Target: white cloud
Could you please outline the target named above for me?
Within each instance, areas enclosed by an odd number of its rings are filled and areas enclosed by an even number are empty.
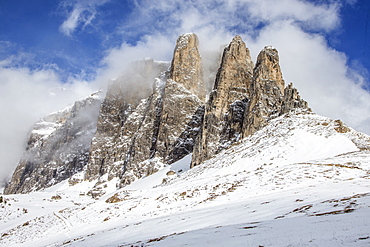
[[[64,21],[60,28],[60,31],[69,36],[73,33],[78,24],[79,21],[81,21],[80,18],[81,12],[83,11],[81,8],[77,7],[75,8],[74,8],[68,17],[67,20]]]
[[[329,31],[337,27],[340,21],[339,19],[338,12],[340,5],[339,3],[335,3],[315,5],[314,3],[294,0],[281,0],[277,2],[273,0],[267,0],[263,1],[249,1],[249,10],[252,17],[259,18],[264,21],[268,21],[270,23],[283,20],[290,20],[294,22],[299,22],[309,29],[318,30],[322,29],[326,31]]]
[[[308,1],[296,0],[220,0],[216,1],[212,0],[195,1],[165,0],[152,1],[150,0],[144,0],[140,1],[136,1],[136,8],[129,22],[122,26],[130,30],[134,26],[143,28],[149,32],[158,31],[169,34],[174,30],[179,31],[186,29],[189,31],[203,27],[213,28],[220,30],[229,31],[233,29],[238,29],[251,31],[261,24],[267,25],[277,21],[286,20],[290,20],[300,24],[309,30],[320,31],[329,31],[337,27],[340,23],[338,12],[342,5],[339,2],[327,1],[329,3],[315,4]]]
[[[101,63],[103,68],[99,70],[98,74],[97,81],[107,81],[113,78],[117,78],[123,73],[125,69],[132,61],[141,60],[147,58],[151,58],[160,61],[167,61],[171,58],[175,43],[171,38],[164,36],[160,34],[148,36],[143,37],[141,41],[138,41],[136,45],[134,46],[126,43],[122,43],[120,47],[116,48],[110,50],[102,61]]]
[[[276,22],[262,30],[256,40],[250,44],[256,58],[257,48],[268,44],[272,44],[279,50],[280,60],[284,78],[288,82],[293,82],[300,92],[304,99],[308,101],[310,105],[316,113],[334,118],[339,118],[351,126],[366,133],[370,133],[370,127],[364,123],[370,122],[370,94],[361,87],[364,79],[360,74],[348,66],[345,54],[337,51],[327,45],[325,39],[322,35],[305,33],[302,29],[288,21]]]
[[[96,7],[104,4],[110,0],[78,0],[71,2],[67,1],[63,2],[63,6],[72,6],[72,10],[67,14],[67,18],[62,24],[59,29],[63,33],[68,36],[72,35],[78,27],[82,27],[82,29],[91,24],[96,14]]]

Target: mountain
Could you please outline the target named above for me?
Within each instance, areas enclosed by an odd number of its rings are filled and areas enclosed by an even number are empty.
[[[279,64],[279,58],[277,50],[271,47],[266,47],[259,53],[256,64],[253,69],[253,63],[251,60],[249,51],[245,44],[239,36],[236,36],[229,45],[225,48],[220,67],[217,74],[213,90],[207,103],[199,141],[195,145],[192,163],[192,167],[199,164],[241,139],[254,133],[266,124],[268,120],[297,108],[308,109],[308,104],[300,98],[297,90],[293,88],[291,84],[285,89]]]
[[[236,36],[224,49],[213,85],[208,85],[210,75],[205,75],[202,60],[196,34],[184,34],[178,38],[171,63],[159,62],[149,59],[132,63],[120,77],[110,82],[105,96],[100,92],[76,102],[73,106],[45,117],[36,123],[30,134],[26,149],[11,179],[0,198],[1,246],[153,246],[157,245],[226,246],[242,245],[253,246],[368,246],[370,242],[368,218],[370,214],[370,137],[352,129],[339,120],[334,120],[314,114],[290,82],[286,87],[280,67],[278,51],[270,46],[264,47],[253,64],[249,50],[240,36]]]
[[[130,103],[130,98],[121,93],[116,96],[117,89],[110,87],[102,105],[98,122],[97,132],[92,144],[90,160],[86,167],[85,179],[90,180],[99,179],[99,185],[114,178],[120,179],[116,187],[122,187],[131,183],[137,179],[152,174],[159,170],[158,161],[166,162],[173,162],[192,152],[192,143],[187,150],[187,143],[182,143],[181,139],[194,139],[198,132],[193,130],[200,127],[201,119],[196,115],[201,115],[205,91],[205,87],[202,81],[200,54],[197,47],[198,43],[197,38],[194,34],[180,36],[175,47],[174,56],[170,68],[155,79],[151,93],[148,97],[134,103]],[[97,187],[96,194],[104,193]],[[126,93],[131,95],[131,89]]]
[[[234,246],[238,245],[257,246],[368,246],[370,242],[369,230],[370,202],[370,138],[334,120],[305,111],[297,110],[273,119],[262,129],[199,165],[189,170],[190,156],[163,168],[153,175],[140,179],[117,191],[113,180],[107,183],[105,195],[96,200],[86,194],[96,183],[87,181],[71,186],[65,181],[42,191],[23,195],[4,195],[1,211],[1,233],[0,246],[186,246]]]
[[[106,95],[100,106],[97,118],[95,113],[80,128],[91,125],[92,129],[85,136],[86,144],[82,144],[85,155],[80,160],[77,168],[72,168],[66,164],[71,161],[66,158],[75,155],[63,150],[64,156],[59,155],[60,162],[55,160],[53,143],[57,142],[66,147],[71,145],[64,134],[53,134],[55,141],[43,142],[43,152],[45,157],[35,160],[29,158],[30,154],[26,152],[14,175],[4,191],[6,194],[15,193],[26,193],[48,187],[67,178],[73,183],[83,181],[72,176],[80,171],[84,171],[83,180],[95,181],[97,186],[88,194],[98,197],[105,193],[103,187],[106,182],[116,179],[116,188],[121,188],[140,178],[153,174],[159,170],[159,164],[171,164],[193,152],[191,167],[196,166],[236,142],[252,134],[267,124],[269,120],[297,108],[308,109],[308,104],[300,98],[298,92],[291,84],[285,87],[280,68],[278,52],[272,47],[265,47],[258,56],[255,67],[251,60],[249,51],[240,36],[236,36],[224,50],[213,88],[208,98],[206,96],[208,86],[204,79],[202,61],[198,46],[198,37],[194,34],[183,34],[177,40],[171,64],[156,62],[150,59],[133,63],[127,72],[114,81],[110,82]],[[38,174],[52,174],[45,179],[39,179]],[[64,176],[59,176],[59,170],[67,171]],[[31,146],[27,148],[37,151],[37,147]],[[52,169],[46,164],[54,164]],[[56,132],[62,132],[57,127]]]
[[[87,163],[92,139],[96,131],[96,119],[99,112],[100,100],[98,94],[94,94],[87,98],[76,102],[73,106],[52,114],[45,117],[35,124],[30,134],[26,149],[10,181],[4,190],[4,194],[24,193],[45,188],[56,184],[83,170]]]

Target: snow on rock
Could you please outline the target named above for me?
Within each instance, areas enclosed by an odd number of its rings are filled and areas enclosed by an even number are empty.
[[[260,52],[254,67],[244,42],[237,35],[226,49],[209,100],[205,105],[205,88],[197,37],[193,34],[186,34],[179,37],[170,69],[164,71],[169,65],[148,60],[133,63],[122,76],[111,82],[106,96],[101,106],[99,100],[93,96],[88,101],[77,101],[74,107],[50,116],[38,123],[32,133],[26,155],[18,167],[5,195],[0,197],[0,246],[179,246],[183,245],[200,246],[208,245],[215,246],[370,246],[369,223],[366,219],[370,217],[370,137],[348,127],[342,122],[313,114],[291,83],[286,88],[280,69],[278,51],[271,47],[266,47]],[[21,192],[31,192],[24,195],[12,195]]]
[[[69,178],[74,174],[82,170],[87,163],[91,141],[96,130],[96,120],[99,112],[100,102],[99,97],[96,93],[84,99],[75,102],[73,106],[47,116],[36,123],[30,134],[26,149],[13,175],[11,180],[6,186],[4,190],[4,194],[21,193],[26,193],[48,187]]]
[[[2,224],[0,246],[186,246],[234,246],[239,245],[260,246],[368,246],[370,242],[369,230],[370,204],[370,137],[350,129],[345,133],[338,132],[338,122],[315,114],[296,112],[273,119],[266,127],[190,170],[186,170],[191,160],[190,155],[169,166],[163,165],[159,172],[136,181],[130,185],[117,191],[107,185],[107,194],[96,200],[83,194],[95,183],[86,181],[73,186],[66,183],[57,185],[46,190],[25,195],[9,195],[3,196],[7,203],[1,205]],[[169,171],[174,171],[176,175],[170,175]]]

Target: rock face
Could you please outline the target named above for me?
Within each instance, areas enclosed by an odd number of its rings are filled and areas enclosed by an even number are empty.
[[[192,93],[197,96],[200,100],[204,101],[205,99],[206,89],[203,78],[203,70],[198,47],[198,37],[194,34],[184,34],[179,37],[175,48],[171,66],[168,78],[184,86]]]
[[[198,48],[198,37],[194,34],[184,34],[178,38],[174,53],[173,58],[164,90],[162,100],[162,106],[156,146],[156,155],[167,163],[172,163],[192,152],[193,146],[200,127],[206,90],[203,78],[201,58]]]
[[[224,50],[220,67],[217,74],[213,90],[210,95],[209,100],[206,105],[203,123],[200,136],[196,145],[193,155],[192,166],[196,165],[209,158],[223,148],[225,148],[233,142],[237,141],[241,137],[244,113],[247,106],[249,95],[249,88],[252,82],[253,70],[253,64],[250,57],[250,53],[245,44],[239,36],[236,36],[228,46]]]
[[[279,58],[277,50],[271,47],[267,46],[258,54],[256,65],[253,71],[253,78],[251,86],[250,102],[245,112],[245,125],[243,132],[243,136],[251,135],[265,125],[269,118],[280,114],[284,96],[284,80],[282,79],[282,75],[279,64]]]
[[[194,150],[191,166],[195,166],[241,139],[254,133],[266,125],[269,120],[295,108],[308,108],[308,104],[300,98],[297,90],[293,88],[291,84],[285,89],[284,82],[279,64],[279,58],[277,50],[272,47],[267,46],[259,53],[254,70],[249,54],[244,42],[237,35],[224,51],[222,61],[218,72],[213,90],[207,103],[202,128]]]
[[[96,94],[77,102],[72,107],[45,117],[36,123],[30,135],[26,150],[4,192],[6,194],[21,193],[25,193],[51,186],[60,182],[83,170],[89,158],[89,151],[92,139],[96,130],[96,119],[98,115],[100,103],[100,99]]]
[[[173,58],[169,71],[161,74],[155,81],[150,96],[144,99],[139,99],[136,103],[126,95],[115,88],[111,87],[108,91],[107,96],[102,105],[99,117],[97,131],[92,144],[90,161],[86,169],[85,179],[91,180],[100,178],[107,174],[108,181],[117,176],[120,180],[120,187],[129,184],[136,179],[152,174],[158,170],[158,161],[165,163],[170,163],[180,159],[192,151],[193,145],[201,123],[203,101],[201,99],[205,97],[205,88],[202,79],[201,59],[198,50],[198,42],[195,34],[185,34],[178,39]]]
[[[297,90],[290,84],[284,89],[285,85],[279,63],[278,51],[274,48],[270,46],[266,46],[259,54],[257,60],[256,65],[253,71],[253,78],[251,88],[250,102],[246,111],[245,110],[244,122],[243,137],[249,136],[266,125],[269,120],[282,114],[286,113],[295,108],[300,108],[309,109],[307,102],[301,99]]]
[[[290,83],[284,90],[284,98],[281,109],[281,114],[285,114],[294,109],[300,108],[309,110],[310,112],[311,110],[309,107],[307,102],[301,98],[296,88],[294,88],[292,83]]]
[[[191,167],[197,165],[242,139],[254,133],[265,126],[269,120],[298,108],[309,109],[307,103],[301,99],[296,89],[290,84],[285,87],[279,64],[278,50],[266,46],[260,53],[254,66],[248,49],[240,36],[235,36],[231,42],[224,50],[221,61],[208,102],[205,102],[207,85],[204,84],[202,63],[198,45],[198,37],[194,34],[184,34],[178,38],[171,64],[149,60],[139,61],[132,64],[123,75],[110,83],[103,103],[93,97],[76,103],[73,108],[46,117],[36,125],[30,137],[27,149],[4,193],[24,193],[44,188],[69,178],[71,184],[83,180],[96,181],[95,187],[88,193],[93,196],[98,196],[104,193],[104,187],[100,184],[116,178],[117,187],[122,187],[131,183],[137,179],[152,174],[165,164],[170,164],[192,153]],[[83,176],[72,176],[81,171]]]
[[[162,72],[166,68],[166,64],[157,63],[152,60],[146,60],[134,63],[129,71],[119,78],[109,84],[106,96],[101,106],[97,124],[97,130],[92,142],[90,159],[85,170],[85,179],[91,180],[96,179],[105,174],[109,174],[109,179],[121,176],[123,172],[122,167],[127,158],[130,148],[131,143],[136,141],[137,132],[142,124],[150,125],[152,117],[146,118],[149,113],[148,105],[155,100],[157,94],[153,93],[153,88],[150,82]],[[145,136],[149,141],[151,136]],[[141,99],[148,97],[145,101]]]

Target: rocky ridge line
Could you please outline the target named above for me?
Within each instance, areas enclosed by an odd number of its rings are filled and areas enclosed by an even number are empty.
[[[34,128],[30,134],[26,149],[10,181],[6,186],[4,190],[4,194],[22,193],[27,193],[49,187],[69,178],[75,174],[82,171],[88,161],[91,142],[96,130],[96,120],[99,112],[100,102],[99,95],[95,94],[83,100],[78,101],[71,107],[59,112],[54,113],[45,117],[35,124]]]
[[[69,178],[72,184],[82,180],[72,175],[83,170],[84,180],[97,181],[95,188],[91,192],[91,196],[98,196],[104,193],[103,182],[117,179],[117,189],[127,185],[140,178],[153,174],[164,164],[170,164],[193,152],[191,166],[199,164],[247,136],[251,135],[266,125],[269,120],[288,112],[296,107],[310,110],[306,102],[300,98],[297,90],[290,84],[285,87],[279,64],[279,57],[276,49],[266,46],[260,53],[254,66],[248,49],[240,36],[235,36],[231,42],[224,50],[220,66],[217,73],[213,89],[210,94],[208,102],[204,102],[207,85],[203,82],[203,71],[197,36],[193,34],[184,34],[178,38],[170,68],[166,70],[167,65],[149,60],[135,62],[127,73],[110,83],[106,96],[93,120],[83,124],[94,126],[94,134],[87,135],[88,145],[83,141],[83,162],[79,162],[76,169],[60,162],[54,162],[58,159],[53,155],[53,146],[48,144],[44,147],[35,146],[32,150],[49,150],[50,154],[34,162],[39,174],[50,174],[49,170],[42,163],[54,164],[53,169],[56,175],[61,171],[62,175],[46,176],[47,181],[40,179],[33,173],[23,171],[30,160],[27,156],[23,158],[14,174],[7,193],[25,193],[50,186],[63,179]],[[62,135],[57,141],[65,146],[72,145],[68,140],[74,138],[66,133],[67,141]],[[67,150],[64,154],[69,157],[74,152]],[[68,125],[67,129],[77,128]],[[37,184],[36,179],[41,180]]]
[[[239,36],[235,36],[231,43],[225,48],[221,64],[216,77],[214,88],[206,105],[206,109],[202,126],[201,133],[195,145],[191,165],[193,167],[208,159],[222,150],[228,148],[234,143],[254,133],[266,125],[269,120],[288,112],[295,108],[301,108],[309,110],[307,102],[300,98],[298,91],[290,83],[286,89],[279,64],[279,58],[277,50],[271,46],[267,46],[259,53],[256,64],[254,68],[250,58],[249,52],[245,44]]]

